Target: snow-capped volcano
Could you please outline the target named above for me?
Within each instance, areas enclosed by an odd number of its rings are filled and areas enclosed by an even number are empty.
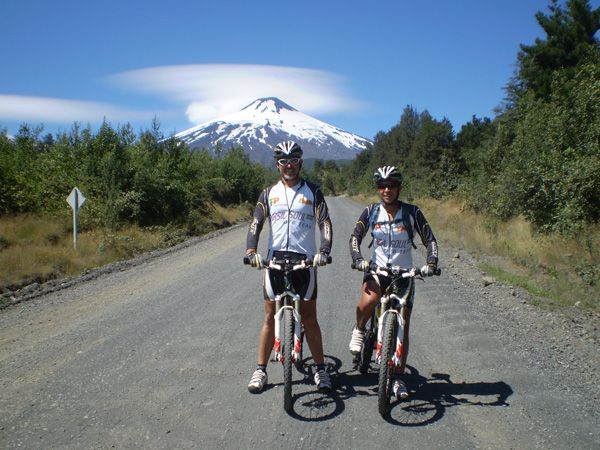
[[[252,160],[271,165],[273,160],[273,149],[276,144],[285,140],[294,140],[304,149],[304,158],[312,158],[328,160],[345,159],[352,159],[372,141],[335,127],[303,113],[290,106],[276,97],[258,99],[239,111],[210,122],[204,123],[174,135],[189,144],[191,148],[204,148],[213,150],[219,143],[224,150],[232,146],[242,146]]]

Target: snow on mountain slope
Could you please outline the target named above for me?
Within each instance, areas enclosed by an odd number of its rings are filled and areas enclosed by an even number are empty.
[[[315,158],[327,160],[351,159],[370,144],[369,140],[340,129],[303,113],[276,98],[271,97],[258,99],[239,111],[216,120],[202,124],[174,135],[189,144],[191,148],[205,148],[213,151],[219,143],[224,150],[232,146],[241,145],[252,160],[267,164],[272,164],[272,148],[279,142],[286,140],[296,141],[304,149],[304,158]]]

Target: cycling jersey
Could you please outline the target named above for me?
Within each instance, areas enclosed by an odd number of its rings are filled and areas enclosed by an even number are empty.
[[[388,264],[409,268],[413,266],[412,255],[412,243],[407,230],[402,219],[402,208],[406,208],[410,211],[408,215],[412,229],[417,231],[427,249],[427,263],[437,265],[438,259],[438,252],[436,240],[429,225],[420,209],[407,203],[399,202],[399,208],[394,218],[391,221],[384,207],[377,207],[377,203],[367,206],[363,211],[357,222],[350,239],[350,252],[354,262],[362,258],[360,245],[369,228],[371,213],[378,215],[371,220],[374,224],[372,232],[373,236],[373,248],[371,261],[384,268]]]
[[[329,254],[331,250],[332,236],[332,228],[327,206],[323,195],[319,187],[302,179],[295,186],[289,187],[281,181],[269,188],[263,190],[259,198],[254,212],[254,216],[247,235],[247,248],[257,249],[259,238],[264,222],[268,219],[270,227],[268,250],[271,259],[273,251],[287,251],[306,255],[310,259],[316,254],[315,231],[315,223],[319,226],[321,238],[319,252]]]

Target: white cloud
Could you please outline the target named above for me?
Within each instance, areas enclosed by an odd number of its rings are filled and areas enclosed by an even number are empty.
[[[182,104],[189,121],[195,125],[237,111],[261,97],[277,97],[305,113],[312,114],[345,113],[362,109],[364,105],[348,96],[343,90],[344,80],[337,75],[324,71],[310,69],[278,66],[222,64],[188,65],[155,67],[130,71],[110,76],[109,80],[115,84],[130,90],[158,96],[170,101]],[[107,103],[55,98],[0,94],[0,120],[50,123],[99,122],[105,118],[112,122],[150,121],[156,116],[164,118],[176,115],[175,111],[130,109]]]
[[[85,122],[99,122],[105,118],[110,121],[151,120],[156,113],[136,110],[131,110],[104,103],[60,99],[56,98],[9,95],[0,95],[0,118],[19,121],[36,121],[52,123]]]
[[[239,110],[258,98],[265,97],[277,97],[294,107],[306,113],[316,114],[353,111],[363,107],[360,103],[344,94],[342,89],[343,81],[339,76],[323,71],[300,68],[259,65],[211,64],[213,65],[190,65],[168,66],[134,70],[111,76],[110,80],[120,86],[143,92],[157,94],[173,101],[187,103],[186,113],[190,122],[197,124]]]

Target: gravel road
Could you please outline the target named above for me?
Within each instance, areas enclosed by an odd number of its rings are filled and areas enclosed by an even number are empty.
[[[377,414],[376,373],[362,376],[353,369],[348,348],[361,274],[349,270],[348,236],[362,206],[344,198],[328,198],[334,226],[333,265],[319,269],[319,317],[335,392],[320,395],[310,382],[310,374],[295,372],[293,414],[283,412],[281,365],[269,364],[269,386],[261,395],[250,395],[245,387],[254,368],[259,327],[262,321],[261,274],[241,264],[246,228],[240,226],[154,254],[92,272],[79,279],[32,288],[15,296],[14,304],[0,311],[0,448],[382,448],[387,447],[428,448],[600,449],[600,337],[598,316],[570,311],[565,314],[538,309],[524,291],[500,284],[476,269],[477,261],[462,250],[440,245],[443,276],[418,283],[413,316],[408,401],[395,404],[388,420]],[[312,370],[312,360],[307,359],[307,371]]]

